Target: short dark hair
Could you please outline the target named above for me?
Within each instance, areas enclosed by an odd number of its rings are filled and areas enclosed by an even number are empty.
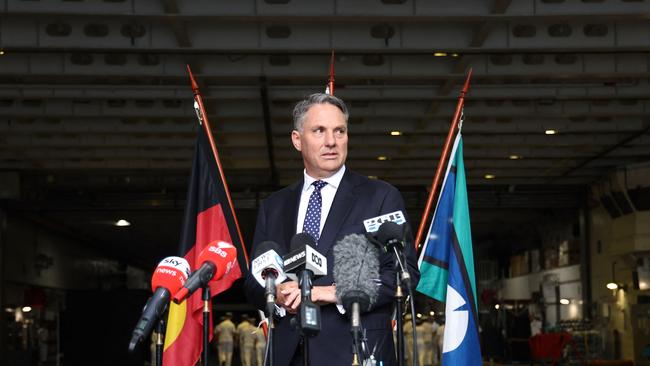
[[[310,107],[316,104],[329,104],[339,108],[344,115],[346,123],[347,123],[349,116],[348,108],[345,103],[341,99],[329,94],[321,93],[316,93],[310,95],[305,99],[296,104],[293,110],[293,129],[299,132],[302,132],[305,116]]]

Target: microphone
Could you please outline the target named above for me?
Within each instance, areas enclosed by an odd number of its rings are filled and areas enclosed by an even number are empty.
[[[376,235],[377,241],[382,245],[384,250],[387,251],[392,249],[396,257],[398,264],[402,281],[406,284],[407,288],[411,291],[411,277],[402,260],[402,252],[405,246],[406,237],[408,236],[409,229],[407,224],[402,224],[400,225],[394,222],[388,221],[382,223]]]
[[[135,348],[140,342],[149,337],[152,330],[155,325],[167,308],[171,296],[177,293],[181,287],[185,284],[190,272],[190,267],[188,261],[181,257],[171,256],[162,260],[158,265],[154,272],[151,283],[153,294],[147,302],[143,310],[142,314],[133,331],[131,340],[129,346],[129,351],[133,352]]]
[[[284,272],[284,267],[282,257],[278,254],[282,251],[277,243],[270,241],[265,241],[258,245],[255,252],[255,257],[252,262],[251,269],[252,274],[259,284],[265,288],[265,294],[268,316],[271,318],[275,307],[276,285],[282,283],[287,277]]]
[[[212,243],[206,247],[200,252],[197,263],[200,265],[199,269],[192,273],[184,285],[173,297],[173,301],[178,304],[185,300],[195,292],[198,288],[206,286],[209,282],[219,280],[237,265],[237,250],[232,244],[222,241]]]
[[[406,219],[404,213],[400,210],[385,214],[375,217],[364,220],[363,223],[367,233],[372,233],[376,232],[382,223],[389,221],[395,222],[397,224],[402,224],[406,223]]]
[[[310,235],[305,233],[298,233],[291,239],[290,246],[290,252],[283,256],[285,272],[290,279],[298,280],[299,274],[303,271],[307,271],[311,272],[311,276],[322,276],[327,274],[327,258],[313,248],[316,246],[314,238]]]
[[[317,334],[320,330],[320,307],[311,301],[312,278],[315,276],[327,275],[327,258],[313,248],[315,241],[311,235],[304,233],[298,233],[291,239],[290,246],[291,252],[284,256],[284,267],[286,275],[293,279],[297,279],[301,290],[300,319],[300,326],[304,334],[309,336]]]
[[[360,314],[369,311],[378,298],[379,288],[379,251],[363,234],[350,234],[341,239],[333,248],[334,257],[333,276],[336,283],[336,293],[350,318],[356,356],[362,358],[359,347],[362,331]]]
[[[333,276],[336,283],[336,294],[346,311],[352,311],[353,304],[357,302],[357,311],[362,312],[368,312],[377,299],[379,291],[379,254],[377,248],[370,243],[363,234],[350,234],[341,239],[333,248],[334,255]]]

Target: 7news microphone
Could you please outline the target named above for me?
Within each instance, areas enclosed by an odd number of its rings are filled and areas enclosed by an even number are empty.
[[[197,261],[198,269],[191,274],[185,284],[173,297],[173,301],[178,304],[185,300],[190,296],[199,288],[206,286],[209,282],[219,280],[237,265],[237,250],[232,244],[222,241],[216,241],[203,249],[200,253]]]
[[[283,260],[280,254],[282,251],[277,243],[270,241],[266,241],[259,244],[255,251],[255,257],[252,262],[251,267],[251,273],[258,283],[265,288],[266,309],[268,318],[272,318],[275,309],[276,285],[282,283],[287,277],[285,274]]]
[[[284,270],[288,277],[298,281],[301,291],[300,322],[300,327],[306,335],[314,335],[320,331],[320,310],[318,306],[311,301],[311,297],[312,279],[317,276],[327,275],[327,258],[313,248],[316,246],[313,236],[305,233],[297,233],[291,240],[290,245],[291,251],[284,256]]]
[[[176,294],[179,290],[187,281],[190,271],[189,263],[183,258],[172,256],[164,259],[159,263],[153,274],[151,283],[153,294],[149,299],[143,310],[142,314],[133,331],[128,350],[132,352],[139,343],[148,338],[153,328],[166,310],[171,297]]]

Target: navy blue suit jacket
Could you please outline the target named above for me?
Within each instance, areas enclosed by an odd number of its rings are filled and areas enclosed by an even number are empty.
[[[347,169],[340,183],[321,234],[317,250],[327,257],[328,274],[314,281],[314,286],[324,286],[333,284],[333,245],[348,234],[365,232],[363,220],[399,210],[406,213],[402,197],[397,189],[385,182],[377,180],[371,180]],[[391,319],[394,301],[396,274],[393,254],[383,252],[380,256],[380,275],[382,284],[377,301],[370,311],[362,315],[362,323],[367,332],[368,343],[370,350],[377,346],[376,359],[384,361],[384,365],[395,364]],[[261,203],[258,216],[253,245],[253,254],[258,244],[267,240],[276,242],[287,254],[290,241],[296,232],[297,215],[303,180],[274,193]],[[352,360],[352,341],[348,316],[340,313],[334,304],[321,306],[321,331],[317,336],[310,338],[310,366],[350,365]],[[293,315],[288,315],[278,320],[274,338],[275,348],[275,365],[288,365],[296,352],[300,352],[298,331],[291,328],[289,323]],[[248,299],[259,309],[264,309],[264,290],[249,273],[246,278],[245,287]],[[419,278],[414,247],[408,244],[405,253],[414,288]]]

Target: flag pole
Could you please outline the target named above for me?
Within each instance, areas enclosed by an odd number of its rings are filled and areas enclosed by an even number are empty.
[[[430,215],[432,204],[434,199],[437,195],[443,169],[448,158],[452,145],[453,140],[458,130],[458,126],[464,104],[465,97],[469,90],[469,87],[472,74],[472,69],[470,68],[463,87],[458,98],[456,109],[452,121],[443,149],[435,174],[425,208],[417,233],[415,242],[416,252],[420,243],[421,244],[426,224]]]
[[[243,239],[238,221],[234,211],[234,207],[227,183],[225,177],[217,148],[212,133],[202,99],[202,97],[198,85],[195,80],[189,64],[186,65],[192,88],[195,102],[198,107],[197,116],[206,133],[214,157],[216,162],[221,180],[223,182],[224,188],[234,221],[239,239],[242,245],[244,258],[246,259],[246,266],[248,267],[249,260],[246,248]]]
[[[335,61],[335,51],[333,50],[332,49],[331,54],[329,72],[329,77],[327,85],[327,91],[329,95],[334,95],[335,83],[335,73],[334,69]]]

